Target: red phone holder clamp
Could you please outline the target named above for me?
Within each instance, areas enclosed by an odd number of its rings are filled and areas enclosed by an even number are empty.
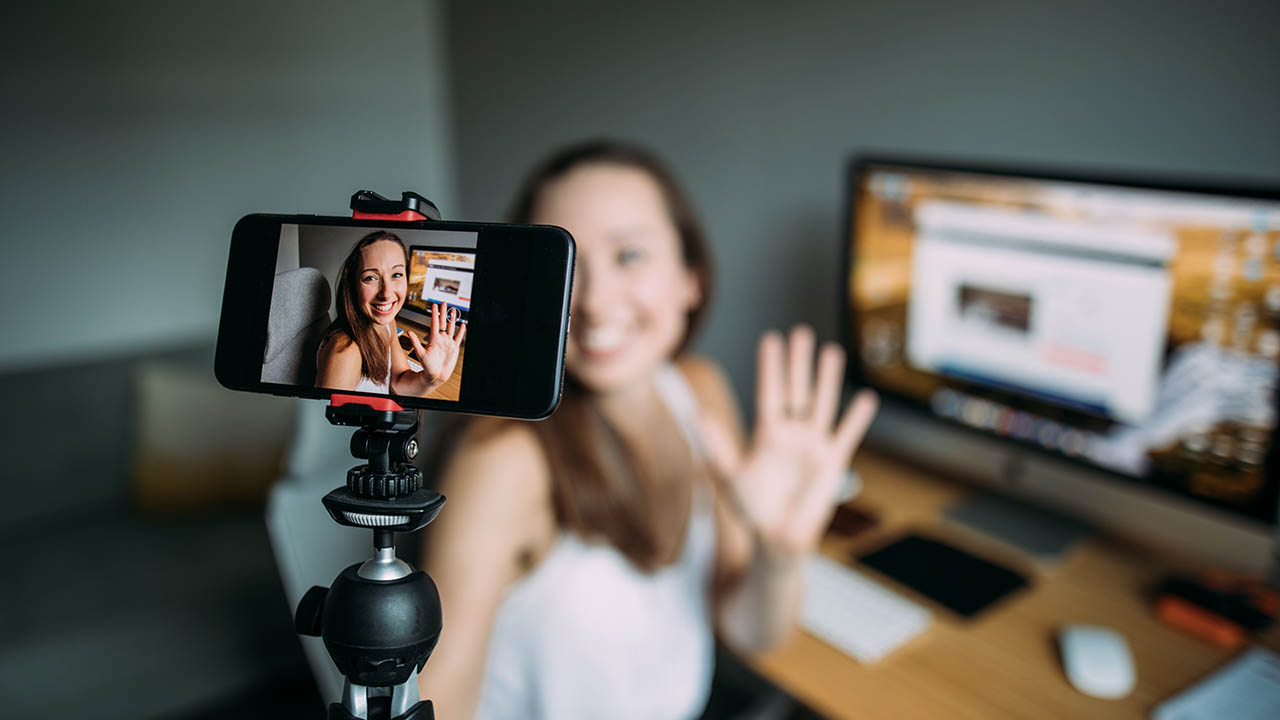
[[[372,220],[413,221],[441,221],[441,214],[437,206],[424,196],[412,191],[403,191],[401,201],[390,200],[370,190],[360,190],[352,195],[350,205],[354,219]]]

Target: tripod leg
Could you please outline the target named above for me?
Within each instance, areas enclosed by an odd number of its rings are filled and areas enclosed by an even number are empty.
[[[354,684],[347,680],[344,684],[342,705],[350,715],[356,718],[369,718],[368,697],[368,690],[366,686]]]
[[[420,697],[417,672],[413,672],[405,682],[394,687],[391,696],[391,715],[398,718],[407,712],[420,701]]]
[[[387,687],[373,687],[345,682],[342,703],[330,705],[328,720],[431,720],[434,716],[432,702],[421,702],[417,675],[415,671],[405,682],[392,687],[388,698]]]

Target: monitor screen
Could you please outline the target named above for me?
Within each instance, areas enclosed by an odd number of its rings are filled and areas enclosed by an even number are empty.
[[[446,249],[410,246],[410,255],[407,306],[429,317],[431,303],[440,303],[449,309],[450,316],[466,321],[469,316],[472,283],[475,267],[475,254],[468,252],[453,252]]]
[[[1266,521],[1275,522],[1277,499],[1277,371],[1280,359],[1280,194],[1190,190],[869,160],[862,160],[852,172],[847,297],[854,372],[861,381],[947,421]]]

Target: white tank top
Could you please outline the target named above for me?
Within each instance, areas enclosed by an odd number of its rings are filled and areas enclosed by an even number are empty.
[[[714,664],[714,645],[711,612],[711,588],[715,551],[715,531],[711,492],[706,486],[696,486],[682,553],[673,563],[650,574],[636,569],[625,556],[608,543],[592,543],[563,530],[539,565],[507,590],[495,618],[476,718],[484,720],[569,720],[694,718],[702,712],[707,701]],[[699,462],[703,458],[697,428],[697,406],[691,389],[677,368],[665,365],[655,376],[655,384]]]

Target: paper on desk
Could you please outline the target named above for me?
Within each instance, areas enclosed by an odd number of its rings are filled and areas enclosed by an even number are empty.
[[[1253,648],[1194,686],[1157,706],[1152,713],[1153,720],[1220,720],[1224,718],[1235,720],[1274,720],[1280,712],[1280,656],[1263,648]]]

